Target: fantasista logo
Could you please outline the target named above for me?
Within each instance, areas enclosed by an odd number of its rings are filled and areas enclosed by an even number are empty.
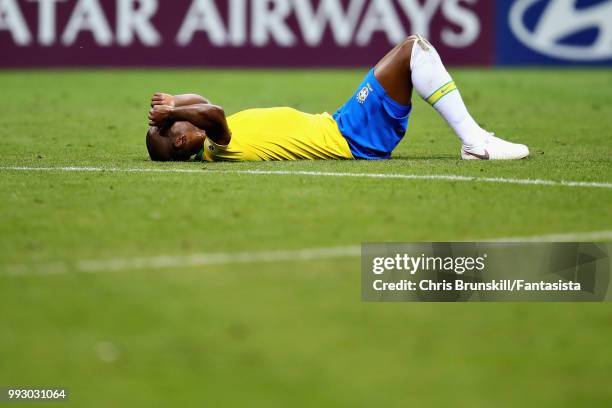
[[[593,62],[606,60],[612,57],[612,0],[516,0],[509,11],[509,24],[514,34],[525,46],[547,56],[574,61],[586,61]]]

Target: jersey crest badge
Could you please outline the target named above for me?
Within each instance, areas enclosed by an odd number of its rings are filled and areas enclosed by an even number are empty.
[[[357,96],[357,101],[361,104],[363,104],[366,100],[369,95],[369,90],[367,86],[365,87],[363,87]]]

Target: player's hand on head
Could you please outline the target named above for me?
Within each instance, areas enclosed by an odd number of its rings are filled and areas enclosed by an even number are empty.
[[[169,94],[158,92],[152,96],[151,101],[151,107],[162,105],[165,105],[173,107],[175,106],[174,96]]]
[[[148,117],[150,126],[154,126],[163,127],[171,122],[170,115],[172,111],[173,107],[166,105],[155,105],[150,109]]]

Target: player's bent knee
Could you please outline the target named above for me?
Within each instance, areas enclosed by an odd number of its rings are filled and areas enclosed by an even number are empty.
[[[400,47],[403,48],[411,48],[415,41],[417,41],[418,37],[416,35],[412,35],[407,37],[400,43]]]
[[[399,51],[397,55],[401,60],[407,64],[411,63],[410,62],[413,47],[418,38],[416,35],[412,35],[405,38],[399,45]]]

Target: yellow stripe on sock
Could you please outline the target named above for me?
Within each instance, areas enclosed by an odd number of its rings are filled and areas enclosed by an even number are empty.
[[[429,103],[429,104],[433,106],[434,105],[442,98],[448,94],[458,89],[454,81],[451,81],[441,87],[437,90],[430,96],[425,100]]]

